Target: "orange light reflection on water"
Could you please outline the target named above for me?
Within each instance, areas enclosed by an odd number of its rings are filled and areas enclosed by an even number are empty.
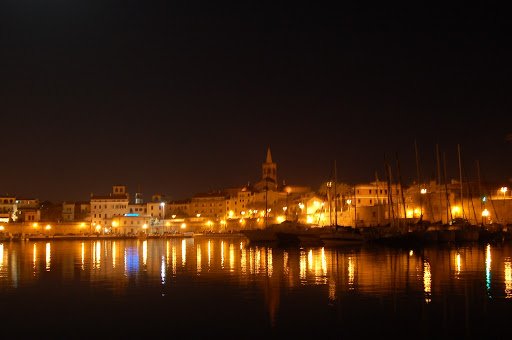
[[[504,272],[505,290],[506,298],[512,298],[512,267],[511,258],[507,257],[504,262]]]
[[[51,263],[51,246],[50,242],[47,242],[46,244],[45,251],[46,267],[46,271],[50,271]]]
[[[424,288],[425,300],[426,304],[431,302],[431,298],[432,290],[431,292],[432,286],[431,288],[432,280],[430,263],[426,260],[424,261],[423,270],[423,282]]]
[[[196,248],[196,268],[197,274],[200,274],[202,270],[202,262],[201,246],[198,244]]]

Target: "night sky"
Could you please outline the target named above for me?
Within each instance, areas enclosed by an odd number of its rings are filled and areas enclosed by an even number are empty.
[[[316,188],[330,176],[336,159],[338,181],[352,183],[373,181],[375,170],[383,177],[385,158],[394,166],[398,154],[404,183],[416,180],[415,141],[417,145],[422,179],[435,175],[435,144],[446,154],[448,177],[458,178],[457,143],[461,146],[463,167],[468,176],[476,176],[476,163],[478,159],[484,180],[512,186],[512,142],[506,139],[512,132],[511,98],[512,52],[507,12],[496,4],[443,3],[443,7],[427,6],[374,7],[363,2],[311,2],[249,1],[226,3],[215,1],[41,1],[3,0],[0,5],[0,140],[2,152],[0,171],[0,193],[55,201],[88,200],[90,193],[107,194],[113,184],[127,184],[129,192],[141,191],[146,199],[158,192],[179,200],[197,193],[259,181],[268,145],[278,166],[278,180]]]

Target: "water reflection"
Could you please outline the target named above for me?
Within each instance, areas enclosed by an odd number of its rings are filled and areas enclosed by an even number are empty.
[[[37,245],[35,242],[33,245],[33,269],[34,275],[36,274],[37,262]],[[83,265],[83,261],[82,259],[82,263]]]
[[[462,295],[467,280],[477,280],[480,271],[483,290],[491,297],[491,289],[495,297],[512,298],[512,264],[509,248],[497,248],[489,244],[482,248],[440,250],[436,249],[426,249],[419,251],[376,250],[361,248],[278,248],[267,246],[250,246],[239,239],[204,239],[178,239],[118,240],[26,242],[23,249],[20,243],[0,243],[0,275],[3,283],[10,280],[11,286],[18,282],[25,283],[45,279],[35,273],[42,270],[59,275],[66,279],[78,276],[91,282],[99,281],[108,282],[115,289],[122,289],[123,284],[113,283],[138,277],[136,284],[156,282],[160,285],[167,286],[170,277],[175,278],[192,276],[205,278],[234,279],[241,284],[260,281],[256,278],[266,279],[269,291],[277,287],[296,289],[302,286],[323,286],[325,299],[332,302],[349,293],[368,294],[382,294],[388,292],[417,292],[422,295],[424,303],[430,303],[443,294],[445,290],[454,289]],[[64,266],[71,261],[76,267]],[[72,273],[76,270],[83,273]],[[180,251],[181,259],[177,258]]]
[[[428,260],[424,260],[423,267],[423,281],[425,300],[426,304],[431,302],[432,290],[432,279],[431,268],[430,264]]]
[[[46,243],[45,253],[46,267],[46,271],[50,271],[51,263],[51,243],[49,242]]]
[[[81,270],[84,270],[85,251],[85,243],[83,242],[81,242]],[[36,245],[35,243],[34,246],[34,263],[35,261]],[[35,267],[35,262],[34,264]]]
[[[198,243],[196,251],[196,260],[197,266],[196,264],[196,269],[198,276],[201,272],[202,270],[202,260],[201,247]]]
[[[117,254],[116,243],[114,240],[112,243],[112,268],[115,269],[116,265],[116,260]],[[82,250],[83,252],[83,248],[82,246]]]
[[[163,255],[161,258],[160,274],[161,278],[161,283],[164,284],[165,284],[166,272],[166,267],[165,258]]]
[[[4,247],[3,243],[0,243],[0,275],[3,270],[4,264]]]
[[[491,248],[490,244],[487,244],[486,249],[486,255],[485,259],[486,269],[486,286],[488,293],[489,297],[491,297]]]
[[[233,271],[235,266],[235,249],[234,244],[230,244],[229,247],[229,263],[230,271]]]
[[[186,265],[186,250],[187,252],[186,245],[186,241],[184,238],[181,243],[182,255],[182,267],[185,267]]]
[[[149,320],[153,306],[159,306],[159,312],[167,318],[214,324],[234,320],[283,330],[283,321],[295,327],[310,325],[313,329],[330,323],[340,326],[336,333],[350,327],[367,329],[368,317],[377,322],[379,318],[395,325],[397,321],[407,320],[408,327],[416,322],[426,328],[435,329],[457,325],[464,329],[472,327],[472,320],[492,320],[498,312],[504,314],[512,312],[512,245],[490,245],[431,247],[411,250],[382,247],[360,246],[336,248],[310,247],[292,247],[282,248],[266,245],[250,245],[240,238],[200,237],[183,239],[60,241],[0,242],[0,297],[13,296],[10,303],[26,296],[24,304],[43,294],[55,294],[51,301],[56,301],[65,289],[67,300],[74,294],[84,296],[80,303],[90,305],[87,316],[79,315],[85,320],[105,299],[115,308],[115,303],[130,301],[126,312],[142,308],[136,317],[147,314]],[[422,338],[443,338],[429,333]],[[110,311],[114,315],[125,311],[120,309]],[[71,313],[79,313],[79,303]],[[202,319],[198,310],[210,317]],[[68,300],[65,308],[71,308]]]
[[[512,272],[511,257],[506,257],[504,263],[504,272],[505,290],[506,298],[512,298]]]
[[[144,268],[147,264],[147,240],[144,240],[142,244],[142,252],[143,264]]]

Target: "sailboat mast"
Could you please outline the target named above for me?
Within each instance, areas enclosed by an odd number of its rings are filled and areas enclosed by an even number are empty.
[[[269,227],[268,226],[268,187],[267,178],[265,178],[265,228]]]
[[[407,217],[406,210],[405,199],[403,191],[401,175],[400,170],[400,164],[398,156],[398,153],[396,153],[397,170],[397,174],[399,183],[401,199],[403,208],[403,217],[405,218]]]
[[[390,225],[395,226],[395,216],[392,197],[391,175],[391,167],[388,163],[386,159],[385,161],[385,165],[387,178],[388,196],[388,210],[389,218],[392,224]]]
[[[478,181],[478,185],[479,195],[478,195],[480,203],[480,210],[482,213],[484,208],[483,206],[482,193],[481,182],[480,169],[480,165],[479,160],[476,160],[477,173]],[[481,221],[482,226],[484,223],[484,217],[482,214]]]
[[[446,160],[446,154],[447,153],[443,152],[443,156],[444,174],[444,183],[445,189],[446,203],[447,211],[446,209],[447,224],[452,218],[450,206],[449,196],[447,183],[447,179]]]
[[[439,144],[436,144],[436,152],[437,172],[437,188],[439,191],[439,200],[440,218],[442,222],[442,199],[441,182],[441,178],[440,161]]]
[[[337,216],[337,193],[336,189],[337,175],[337,171],[336,160],[334,160],[334,196],[335,214],[335,226],[338,227]]]
[[[460,198],[462,213],[462,217],[465,218],[464,208],[463,197],[463,189],[462,172],[461,157],[460,144],[457,144],[458,155],[459,171],[460,190]]]
[[[379,190],[379,183],[378,174],[376,170],[375,172],[376,189],[377,205],[377,225],[380,225],[380,207]]]
[[[415,152],[416,162],[417,180],[417,184],[419,196],[420,204],[420,217],[421,221],[423,217],[423,204],[421,192],[421,187],[420,180],[421,182],[420,175],[420,171],[419,162],[418,149],[416,139],[414,142]]]

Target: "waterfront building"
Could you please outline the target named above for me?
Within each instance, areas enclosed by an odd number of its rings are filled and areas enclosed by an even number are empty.
[[[90,202],[84,202],[80,201],[76,202],[72,202],[64,201],[62,204],[62,221],[90,221]]]
[[[91,225],[95,231],[102,231],[102,228],[111,228],[113,218],[124,216],[124,214],[128,213],[129,195],[126,190],[126,186],[122,185],[114,185],[111,193],[107,195],[91,195],[90,201],[91,213]]]
[[[161,220],[165,219],[165,208],[166,202],[162,201],[161,202],[157,201],[158,202],[148,202],[144,205],[146,205],[146,214],[150,216],[152,220]]]
[[[137,199],[135,202],[136,203],[129,203],[128,206],[128,213],[132,214],[145,215],[143,216],[147,215],[147,204],[143,203],[137,203]]]
[[[190,210],[191,200],[189,199],[185,199],[183,200],[176,200],[169,202],[166,206],[166,215],[171,217],[172,218],[181,218],[188,217],[190,214]]]
[[[235,219],[246,218],[256,209],[253,204],[255,200],[255,193],[249,185],[236,188],[231,188],[226,190],[227,197],[226,204],[226,209],[224,213],[226,219]],[[248,211],[251,210],[251,213]]]
[[[27,222],[31,223],[41,221],[41,216],[40,203],[38,199],[32,198],[16,198],[16,204],[17,208],[16,215],[16,222]]]
[[[203,217],[217,222],[225,218],[227,202],[227,198],[226,193],[219,191],[215,192],[205,193],[200,193],[193,196],[191,200],[190,207],[190,211],[192,216],[199,217]]]
[[[353,196],[345,198],[344,206],[347,209],[341,209],[341,213],[349,213],[353,222],[349,225],[356,226],[377,226],[391,223],[395,219],[401,219],[405,218],[405,214],[403,210],[405,200],[404,192],[405,188],[399,184],[393,183],[388,184],[386,181],[372,181],[374,182],[357,184],[354,187]]]
[[[16,201],[16,197],[11,195],[3,195],[5,196],[0,196],[0,223],[7,223],[11,222],[16,219],[16,214],[17,208]]]
[[[143,214],[133,213],[124,213],[126,214],[114,216],[111,221],[111,232],[115,234],[122,235],[136,235],[144,233],[148,234],[153,232],[150,227],[151,225],[151,217],[147,215]]]

